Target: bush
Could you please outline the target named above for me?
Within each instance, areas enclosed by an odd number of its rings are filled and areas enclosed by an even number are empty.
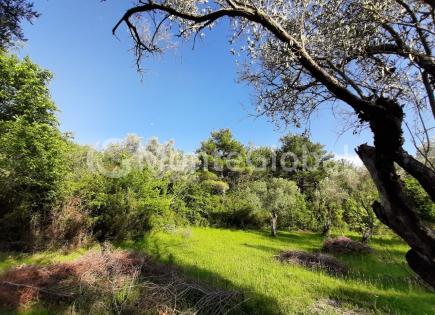
[[[48,85],[51,78],[51,73],[37,66],[27,58],[21,60],[0,50],[0,239],[3,243],[2,247],[19,250],[30,250],[49,223],[51,209],[55,206],[61,195],[61,185],[65,172],[64,167],[67,142],[66,136],[60,132],[58,120],[55,115],[57,109],[50,97]]]
[[[202,182],[202,184],[206,190],[210,191],[211,193],[224,195],[229,189],[229,185],[226,182],[217,180],[206,180]]]
[[[404,182],[405,184],[405,191],[410,199],[412,200],[416,207],[417,212],[418,212],[422,219],[430,223],[435,223],[435,203],[433,203],[430,197],[422,187],[419,182],[415,179],[409,176],[405,176]]]
[[[60,246],[69,249],[80,247],[90,244],[92,237],[92,219],[90,216],[89,212],[84,206],[80,198],[78,197],[74,197],[66,200],[64,202],[59,208],[54,210],[52,214],[51,223],[47,233],[49,238],[48,240],[53,246],[58,247]]]
[[[331,253],[336,254],[351,254],[355,253],[360,254],[366,254],[372,251],[370,247],[365,244],[351,239],[343,236],[335,238],[328,238],[324,243],[322,249],[323,252]]]

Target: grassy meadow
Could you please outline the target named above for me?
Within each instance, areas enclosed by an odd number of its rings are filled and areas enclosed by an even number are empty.
[[[435,296],[419,284],[403,259],[408,247],[394,237],[375,238],[371,243],[374,252],[370,254],[339,256],[339,260],[351,269],[348,276],[332,276],[322,271],[314,271],[298,266],[279,262],[275,256],[282,250],[318,251],[324,239],[319,234],[300,232],[280,232],[277,238],[270,237],[267,232],[231,230],[208,228],[188,228],[165,232],[157,232],[149,234],[139,241],[122,243],[120,247],[146,253],[162,262],[176,265],[188,278],[206,283],[216,287],[243,292],[245,301],[240,310],[235,313],[254,314],[427,314],[435,314]],[[44,265],[75,260],[87,251],[82,249],[66,253],[57,251],[28,254],[0,253],[0,273],[14,267],[26,264]],[[37,304],[32,308],[9,314],[57,314]]]
[[[310,233],[295,233],[281,232],[277,238],[271,238],[267,233],[205,228],[194,228],[171,233],[156,233],[146,236],[142,242],[128,243],[124,246],[148,252],[161,261],[177,265],[189,276],[224,288],[242,291],[246,294],[246,313],[251,314],[414,314],[435,314],[435,296],[420,286],[407,266],[404,257],[408,247],[395,238],[375,238],[370,245],[374,248],[373,254],[338,257],[351,269],[350,274],[344,278],[330,276],[320,271],[311,271],[298,266],[280,263],[274,256],[282,250],[294,250],[315,251],[320,248],[323,240],[321,236]]]

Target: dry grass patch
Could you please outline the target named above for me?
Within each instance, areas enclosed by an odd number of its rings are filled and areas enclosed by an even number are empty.
[[[330,274],[335,275],[344,275],[348,273],[348,268],[335,258],[329,255],[318,253],[312,253],[301,251],[285,251],[280,253],[277,257],[281,262],[285,262],[302,266],[306,267],[310,269],[321,270],[325,271]]]
[[[361,242],[355,241],[347,237],[341,236],[340,237],[327,239],[324,243],[322,249],[323,252],[335,254],[367,254],[372,252],[372,249],[367,245]]]
[[[24,309],[37,301],[45,305],[72,309],[79,314],[157,314],[224,314],[235,308],[243,301],[241,294],[231,291],[218,290],[200,283],[191,281],[182,277],[177,270],[170,266],[154,262],[149,257],[128,251],[116,250],[106,245],[100,250],[93,250],[75,262],[49,265],[45,266],[21,266],[7,272],[0,277],[0,309],[19,310]]]

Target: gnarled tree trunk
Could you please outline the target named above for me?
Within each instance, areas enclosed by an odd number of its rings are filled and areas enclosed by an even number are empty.
[[[404,166],[403,160],[397,157],[404,156],[409,157],[402,149],[403,140],[401,126],[403,118],[403,111],[397,103],[391,101],[379,100],[379,110],[369,113],[367,117],[374,135],[374,147],[362,144],[357,150],[358,154],[370,173],[380,194],[381,203],[375,202],[372,207],[379,220],[388,226],[410,245],[411,249],[406,256],[409,265],[422,279],[435,288],[435,232],[424,225],[417,213],[413,204],[404,191],[403,184],[396,172],[394,162]],[[429,168],[426,173],[421,169],[422,164],[414,161],[406,164],[406,171],[418,179],[427,192],[432,196],[430,186],[435,184],[431,177]],[[423,178],[417,174],[426,174]]]

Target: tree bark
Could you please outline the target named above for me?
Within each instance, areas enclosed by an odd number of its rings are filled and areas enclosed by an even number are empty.
[[[429,171],[422,168],[426,167],[417,161],[404,151],[402,147],[404,141],[403,138],[402,125],[404,114],[401,106],[393,100],[381,98],[375,101],[375,109],[364,113],[361,118],[368,122],[374,135],[374,147],[362,144],[356,151],[368,170],[380,194],[380,202],[373,203],[373,209],[379,220],[388,226],[402,238],[412,248],[406,255],[409,266],[424,280],[435,289],[435,232],[424,225],[417,213],[414,205],[404,191],[402,182],[396,172],[395,162],[402,166],[409,173],[422,183],[423,188],[431,195],[435,183]]]
[[[328,223],[324,223],[322,229],[322,236],[329,236],[330,232],[330,224]]]
[[[413,208],[412,204],[404,192],[402,184],[399,177],[396,173],[393,160],[383,155],[378,153],[376,149],[367,145],[363,145],[358,148],[357,152],[370,173],[380,193],[381,203],[375,202],[373,205],[373,209],[379,220],[388,226],[410,245],[411,249],[406,256],[409,266],[424,280],[430,285],[435,288],[435,232],[424,225]]]
[[[272,213],[271,224],[271,235],[274,237],[278,236],[277,235],[277,219],[278,217],[276,213],[274,212]]]
[[[366,230],[363,231],[361,239],[361,242],[365,244],[368,244],[369,241],[373,235],[373,226],[369,226]]]

